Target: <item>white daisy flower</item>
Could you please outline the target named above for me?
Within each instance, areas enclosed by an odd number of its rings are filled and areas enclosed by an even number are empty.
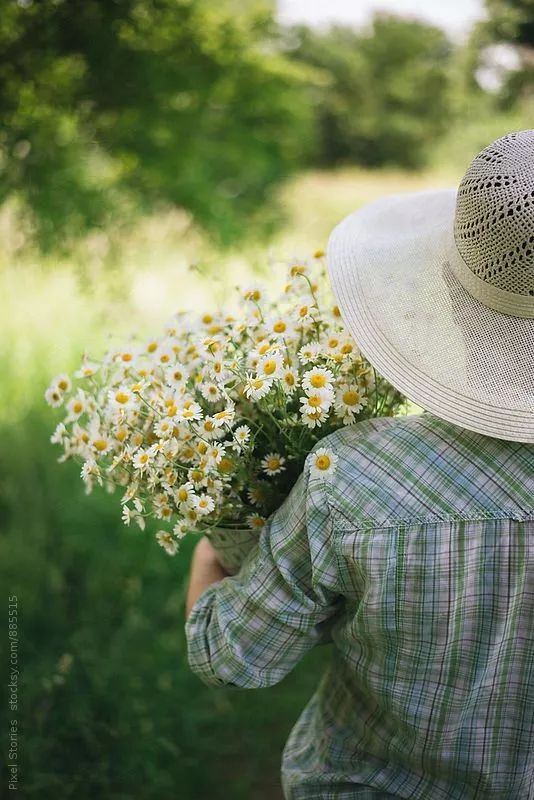
[[[241,425],[236,428],[233,433],[234,437],[234,441],[239,449],[244,448],[249,441],[250,437],[251,431],[248,425]]]
[[[261,461],[261,466],[264,472],[269,476],[273,476],[285,470],[285,466],[284,466],[286,459],[279,454],[280,453],[271,452],[264,457]]]
[[[193,504],[193,499],[195,495],[194,490],[193,484],[191,482],[187,482],[179,486],[175,491],[175,499],[177,503],[180,507],[185,506],[189,506]]]
[[[59,391],[63,393],[71,391],[72,385],[70,378],[66,373],[62,373],[54,378],[53,383]]]
[[[113,390],[109,390],[108,395],[109,402],[113,410],[121,409],[128,411],[137,406],[137,399],[135,394],[126,386],[122,385]]]
[[[97,463],[94,459],[87,459],[84,463],[81,470],[80,475],[83,481],[86,481],[90,479],[96,479],[100,486],[103,484],[100,468]]]
[[[124,504],[122,510],[121,518],[123,523],[127,526],[129,526],[132,520],[134,513],[127,504]]]
[[[368,404],[368,400],[361,391],[359,385],[354,384],[344,384],[339,387],[336,393],[336,411],[341,412],[342,416],[349,414],[351,415],[359,412],[362,408]]]
[[[106,455],[112,448],[112,442],[111,438],[107,436],[104,432],[94,432],[91,438],[90,443],[94,451],[100,456]]]
[[[200,495],[193,497],[193,506],[196,511],[202,516],[208,515],[214,510],[215,504],[213,498],[207,494],[200,494]]]
[[[179,388],[184,386],[189,378],[189,373],[186,367],[180,362],[176,362],[165,369],[165,379],[167,386],[174,388]]]
[[[225,454],[225,449],[223,445],[219,443],[214,444],[209,446],[208,450],[206,452],[206,457],[210,465],[215,465],[220,463],[222,459]]]
[[[150,449],[140,448],[136,453],[133,458],[132,462],[134,469],[138,470],[141,474],[149,467],[153,460],[153,455]]]
[[[75,377],[80,379],[92,377],[99,369],[99,364],[85,360],[84,360],[81,365],[79,369],[74,373]]]
[[[164,439],[171,437],[173,434],[175,426],[172,420],[168,418],[164,417],[158,421],[154,424],[154,431],[157,436]]]
[[[306,395],[300,396],[301,412],[308,413],[308,414],[315,411],[326,412],[330,409],[334,399],[334,394],[333,389],[325,388],[323,389],[317,389],[309,390]]]
[[[270,319],[266,326],[268,334],[276,339],[282,339],[291,334],[291,327],[288,319],[281,316]]]
[[[310,363],[314,361],[318,358],[321,353],[321,345],[318,343],[308,343],[300,348],[297,354],[300,362],[304,365]]]
[[[202,382],[198,387],[202,395],[208,402],[212,402],[214,403],[221,399],[222,393],[220,389],[215,382]]]
[[[169,555],[174,556],[178,549],[178,543],[175,538],[173,538],[172,534],[166,531],[161,530],[156,533],[156,539],[158,542]]]
[[[44,396],[46,401],[50,406],[55,408],[61,406],[64,401],[64,397],[63,393],[53,383],[45,392]]]
[[[291,368],[286,368],[280,377],[280,381],[282,388],[285,393],[289,395],[293,393],[298,388],[298,384],[299,380],[297,371]]]
[[[314,410],[316,411],[309,412],[301,411],[301,422],[307,427],[311,429],[321,426],[328,418],[328,412],[323,410]]]
[[[186,401],[182,407],[177,409],[176,417],[180,421],[185,421],[200,420],[203,414],[201,406],[196,401]]]
[[[60,422],[56,427],[53,433],[50,438],[50,442],[54,444],[62,444],[65,438],[69,437],[68,431],[64,423]]]
[[[218,412],[212,415],[216,426],[219,427],[227,426],[231,426],[234,420],[235,416],[235,406],[232,404]]]
[[[183,520],[178,520],[180,521],[176,522],[173,528],[173,533],[175,537],[179,540],[183,538],[187,535],[188,531],[187,523]]]
[[[266,354],[259,359],[256,369],[256,377],[270,380],[277,378],[281,375],[284,369],[284,359],[282,353],[279,351],[274,351]]]
[[[207,416],[202,420],[200,421],[198,425],[195,425],[195,432],[208,441],[224,436],[224,432],[220,429],[220,423],[213,418],[213,416]]]
[[[316,476],[321,476],[332,475],[334,471],[338,460],[338,456],[334,454],[332,450],[322,446],[313,452],[311,459],[310,474]]]
[[[68,403],[66,407],[68,413],[67,420],[77,420],[86,410],[87,405],[84,393],[80,390]]]
[[[251,514],[247,516],[247,523],[249,527],[255,530],[261,531],[261,530],[265,525],[266,521],[265,517],[258,514]]]
[[[249,373],[248,372],[244,387],[244,393],[249,400],[257,400],[266,396],[272,387],[274,380],[260,377],[256,377]]]
[[[256,284],[245,288],[242,292],[242,296],[245,301],[252,303],[255,305],[258,303],[264,298],[265,292],[264,288],[260,284]]]
[[[302,380],[302,385],[305,390],[326,389],[330,389],[334,381],[334,376],[330,369],[316,366],[304,373]]]

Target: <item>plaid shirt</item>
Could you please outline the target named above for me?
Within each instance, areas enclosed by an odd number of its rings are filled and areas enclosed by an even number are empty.
[[[311,647],[321,642],[333,642],[331,664],[288,739],[283,755],[282,778],[286,797],[292,800],[419,798],[426,800],[526,800],[534,797],[534,446],[481,436],[424,413],[420,416],[366,420],[322,439],[340,458],[331,481],[310,475],[309,461],[288,498],[270,518],[258,544],[238,574],[210,587],[198,600],[186,625],[190,666],[205,682],[246,688],[265,687],[279,682]]]

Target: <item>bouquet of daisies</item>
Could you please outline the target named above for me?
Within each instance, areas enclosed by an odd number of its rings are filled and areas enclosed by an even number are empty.
[[[121,489],[122,520],[144,529],[148,519],[157,520],[156,538],[169,554],[176,554],[181,539],[188,533],[207,533],[220,548],[222,565],[234,572],[271,513],[283,502],[302,469],[305,458],[321,438],[340,427],[370,416],[393,415],[403,403],[403,396],[375,372],[342,326],[339,310],[330,297],[323,254],[318,252],[313,259],[289,265],[286,287],[279,297],[269,299],[259,285],[241,291],[239,314],[178,312],[156,337],[109,350],[100,362],[85,356],[73,380],[66,374],[55,377],[45,396],[50,405],[64,408],[65,415],[50,439],[64,449],[60,460],[75,459],[81,463],[81,476],[89,493],[95,485]],[[325,475],[336,470],[336,453],[320,445],[314,450],[313,469]],[[242,538],[235,556],[236,533]]]

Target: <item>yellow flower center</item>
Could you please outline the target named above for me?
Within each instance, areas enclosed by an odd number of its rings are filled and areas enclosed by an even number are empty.
[[[94,446],[97,451],[101,452],[105,450],[107,446],[107,441],[104,439],[98,439],[93,441]]]
[[[314,258],[316,258],[318,259],[324,256],[325,255],[325,251],[324,250],[319,248],[314,253]]]
[[[316,395],[311,395],[308,399],[308,404],[312,407],[316,408],[320,407],[322,403],[322,399],[320,396]]]
[[[299,307],[299,311],[298,313],[301,318],[307,316],[309,310],[307,305],[306,305]]]
[[[225,457],[223,457],[220,462],[218,466],[219,470],[225,473],[228,473],[232,471],[233,467],[232,461],[229,459]]]
[[[295,276],[304,274],[306,270],[306,267],[302,265],[295,265],[291,267],[290,272],[291,277],[295,277]]]
[[[278,457],[275,457],[268,459],[267,465],[269,469],[270,470],[274,470],[278,469],[280,465],[280,461]]]
[[[122,392],[120,391],[116,393],[115,398],[116,401],[121,404],[125,404],[129,401],[129,396],[126,392]]]
[[[191,473],[192,480],[196,481],[194,482],[199,482],[203,480],[204,475],[203,471],[199,470],[193,470]]]
[[[346,343],[341,347],[341,352],[344,354],[349,354],[353,351],[353,347],[352,343]]]
[[[215,429],[215,424],[210,420],[208,420],[204,422],[204,428],[207,432],[211,432]]]
[[[294,373],[287,373],[285,376],[285,381],[287,385],[292,386],[295,384],[295,378],[293,374]]]
[[[183,502],[187,501],[188,497],[188,491],[184,488],[180,488],[177,493],[179,502]]]
[[[74,413],[78,414],[79,412],[80,414],[83,409],[83,404],[79,401],[75,401],[72,408],[73,408]]]
[[[338,347],[339,343],[339,340],[336,338],[331,338],[328,343],[328,347],[333,348],[334,348]]]
[[[160,357],[160,362],[163,363],[168,363],[170,359],[169,355],[167,353],[163,353]]]
[[[316,467],[320,470],[327,470],[331,464],[331,460],[329,456],[325,454],[316,457]]]
[[[276,333],[283,333],[286,329],[287,328],[286,324],[283,320],[279,320],[274,324],[273,329]]]
[[[172,404],[168,407],[167,412],[167,416],[170,417],[176,415],[177,411],[177,406],[174,404]]]
[[[263,366],[263,372],[268,375],[269,375],[273,374],[276,370],[277,366],[277,362],[275,360],[271,359],[267,361],[266,361]]]
[[[321,388],[325,386],[327,382],[326,376],[322,374],[314,374],[310,379],[310,384],[315,388]]]
[[[129,362],[133,359],[133,355],[131,353],[127,352],[126,353],[122,353],[121,357],[123,362]]]
[[[190,447],[186,447],[183,451],[183,456],[186,460],[190,460],[194,456],[194,452],[192,448]]]
[[[342,399],[345,404],[350,406],[357,405],[360,400],[360,396],[358,392],[353,390],[348,390],[342,394]]]
[[[208,447],[205,442],[201,441],[200,441],[197,446],[197,451],[202,455],[203,455],[207,452],[208,448]]]
[[[202,322],[207,325],[213,322],[213,316],[209,314],[204,314],[202,318]]]
[[[146,453],[144,453],[140,455],[139,462],[142,464],[144,464],[148,463],[149,459],[149,455]]]
[[[157,349],[158,346],[156,342],[150,342],[147,347],[147,351],[150,353],[154,353]]]
[[[122,443],[126,438],[128,434],[127,430],[123,428],[117,431],[115,435],[117,440]]]
[[[58,388],[62,391],[66,391],[68,387],[68,382],[64,379],[63,379],[58,382]]]

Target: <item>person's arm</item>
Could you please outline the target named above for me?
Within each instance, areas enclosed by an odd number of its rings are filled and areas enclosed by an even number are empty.
[[[309,649],[329,636],[330,622],[339,609],[341,597],[336,590],[337,563],[332,546],[332,527],[325,486],[321,478],[310,477],[308,464],[285,502],[269,519],[260,536],[259,543],[236,576],[226,577],[205,589],[191,608],[186,625],[189,665],[204,682],[213,685],[230,685],[249,688],[273,685],[282,679]]]
[[[212,585],[217,583],[229,574],[222,568],[217,559],[216,552],[207,538],[203,537],[198,543],[195,549],[191,566],[191,570],[186,602],[186,618],[188,618],[192,608],[203,592]]]

